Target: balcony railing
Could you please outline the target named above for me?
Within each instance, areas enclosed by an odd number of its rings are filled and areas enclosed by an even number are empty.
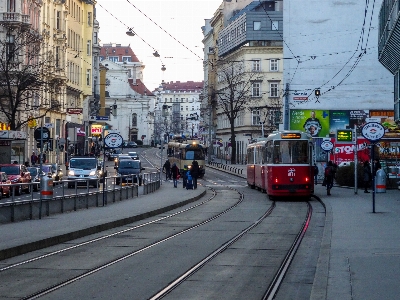
[[[30,16],[28,15],[24,15],[20,13],[16,12],[2,12],[4,13],[0,13],[4,16],[1,18],[0,16],[0,20],[2,21],[11,22],[19,22],[27,24],[30,24]]]

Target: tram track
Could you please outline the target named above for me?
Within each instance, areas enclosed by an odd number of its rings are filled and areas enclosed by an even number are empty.
[[[97,247],[94,245],[107,239],[114,238],[119,235],[123,236],[136,230],[144,227],[159,223],[185,213],[208,203],[215,198],[217,194],[215,190],[209,198],[181,210],[168,215],[160,217],[154,220],[109,234],[104,235],[67,247],[28,259],[17,262],[0,268],[0,282],[13,281],[12,277],[8,277],[18,271],[18,276],[24,276],[23,270],[27,270],[36,269],[38,264],[41,265],[40,269],[47,265],[46,260],[55,261],[54,257],[68,256],[68,252],[77,252],[82,253],[88,250],[79,250],[79,248],[92,247]],[[92,267],[87,267],[81,266],[80,268],[87,269],[83,272],[80,272],[80,274],[49,285],[49,286],[42,288],[38,291],[32,292],[22,297],[17,296],[17,298],[26,299],[35,299],[41,297],[76,281],[100,271],[110,266],[118,263],[133,256],[148,250],[164,242],[174,238],[196,228],[212,221],[231,210],[241,203],[243,197],[239,197],[239,200],[232,204],[221,212],[191,226],[169,235],[161,239],[148,244],[139,248],[109,260],[105,263]],[[0,294],[1,298],[9,292],[1,289],[8,286],[7,284],[0,287]],[[34,286],[36,285],[33,281],[29,286]]]

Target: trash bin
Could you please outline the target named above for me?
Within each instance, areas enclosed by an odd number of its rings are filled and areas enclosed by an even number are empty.
[[[41,199],[44,199],[49,200],[53,199],[53,189],[54,191],[53,184],[53,179],[50,177],[46,176],[42,176],[41,181]]]
[[[380,170],[377,170],[375,180],[376,193],[386,193],[386,174],[382,169],[378,169]]]

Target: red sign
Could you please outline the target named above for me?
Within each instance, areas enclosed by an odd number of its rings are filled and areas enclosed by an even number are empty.
[[[83,109],[81,108],[67,108],[67,113],[70,114],[81,114],[83,113]]]

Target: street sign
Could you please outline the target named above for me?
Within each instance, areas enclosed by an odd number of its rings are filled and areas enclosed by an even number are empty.
[[[353,140],[353,130],[351,129],[337,129],[336,140],[337,143],[351,143]]]
[[[122,136],[116,133],[111,133],[104,137],[104,142],[106,147],[113,148],[117,148],[121,146],[123,142],[123,140]]]
[[[321,144],[321,148],[325,151],[329,151],[333,149],[333,143],[330,141],[323,141]]]
[[[38,141],[42,140],[42,139],[46,141],[50,139],[50,132],[48,128],[44,127],[40,127],[36,129],[35,129],[34,133],[34,137],[36,141]]]
[[[107,116],[96,116],[96,120],[99,121],[109,121],[109,117]]]
[[[371,123],[366,123],[362,128],[362,135],[368,140],[373,143],[379,140],[383,137],[385,133],[385,129],[384,126],[379,123],[373,122],[369,122]]]
[[[54,128],[54,127],[53,123],[46,123],[45,122],[44,127],[49,128]]]

